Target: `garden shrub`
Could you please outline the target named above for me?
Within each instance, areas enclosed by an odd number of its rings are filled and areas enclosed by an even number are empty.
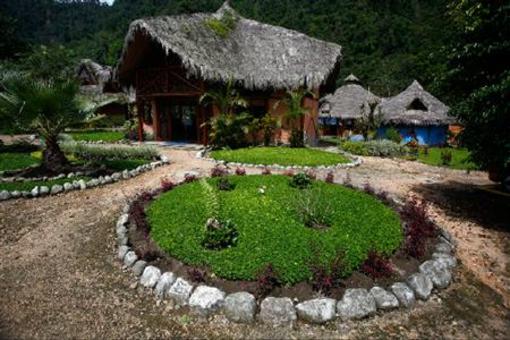
[[[296,210],[299,217],[306,227],[318,229],[324,229],[330,226],[332,222],[333,206],[326,200],[322,199],[322,194],[320,190],[309,189],[302,191],[301,197],[298,197]]]
[[[138,159],[151,160],[157,159],[159,155],[158,151],[155,147],[147,146],[110,145],[95,145],[71,142],[65,142],[60,144],[60,147],[64,153],[73,155],[78,158],[91,161],[114,160]]]
[[[239,234],[233,222],[229,220],[224,221],[220,221],[215,219],[210,219],[206,225],[206,229],[204,238],[202,244],[204,247],[210,250],[219,250],[232,247],[236,245],[238,238]]]
[[[370,251],[368,257],[362,265],[360,271],[374,279],[387,277],[391,277],[394,273],[393,267],[391,263],[388,259],[374,251]]]
[[[391,141],[395,143],[400,143],[402,140],[402,138],[398,130],[392,127],[391,127],[386,130],[386,138]]]
[[[222,177],[218,182],[218,184],[217,185],[219,190],[224,191],[230,191],[235,189],[235,184],[231,182],[228,178],[224,177]]]
[[[442,149],[441,152],[440,157],[441,155],[441,164],[445,166],[447,166],[451,164],[453,156],[452,155],[452,151],[448,149]]]
[[[429,238],[435,236],[437,232],[435,224],[429,219],[427,212],[427,203],[424,201],[418,201],[416,197],[411,197],[405,204],[401,210],[401,217],[406,221],[405,236],[405,243],[404,247],[407,254],[416,258],[420,258],[425,255],[426,247]]]
[[[387,140],[371,140],[373,141],[361,142],[356,142],[346,141],[341,144],[342,149],[347,152],[357,155],[365,156],[388,157],[398,157],[407,154],[407,148],[397,143]]]
[[[290,186],[293,187],[300,189],[305,189],[312,185],[312,180],[308,174],[304,173],[299,173],[297,174],[292,176],[292,178],[290,182]]]
[[[304,147],[304,134],[303,130],[299,129],[292,129],[291,134],[289,138],[290,147],[293,148],[300,148]]]
[[[281,283],[278,274],[275,270],[272,264],[270,263],[258,274],[257,279],[257,283],[256,294],[258,298],[264,297],[271,293],[272,290],[281,285]]]

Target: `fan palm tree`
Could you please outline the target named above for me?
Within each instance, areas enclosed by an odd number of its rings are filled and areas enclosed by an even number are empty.
[[[234,114],[236,108],[240,107],[245,109],[248,105],[247,101],[240,95],[239,91],[235,88],[232,80],[229,80],[226,84],[226,86],[218,89],[213,89],[209,91],[202,95],[200,99],[200,103],[204,105],[208,105],[213,104],[217,106],[220,111],[220,114],[230,115]]]
[[[37,131],[45,142],[42,165],[47,170],[53,172],[60,172],[66,168],[68,161],[58,145],[58,135],[72,124],[83,119],[84,111],[80,110],[80,104],[77,98],[78,86],[74,81],[49,81],[37,80],[22,74],[17,74],[4,79],[0,87],[4,90],[0,94],[0,117],[2,121],[23,128]]]
[[[286,110],[285,116],[289,121],[291,125],[291,136],[290,141],[291,147],[302,147],[304,144],[304,136],[303,127],[301,123],[301,119],[310,111],[302,106],[304,98],[308,96],[315,98],[315,94],[310,91],[302,89],[293,91],[288,91],[284,100],[287,107],[287,112]],[[277,103],[278,106],[281,103]]]

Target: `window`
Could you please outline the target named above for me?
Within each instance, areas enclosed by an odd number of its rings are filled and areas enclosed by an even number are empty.
[[[411,102],[407,108],[409,110],[415,110],[424,111],[428,111],[428,109],[424,104],[418,97]]]

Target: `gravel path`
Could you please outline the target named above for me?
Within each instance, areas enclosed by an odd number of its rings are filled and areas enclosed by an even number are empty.
[[[130,273],[124,273],[115,258],[114,224],[126,199],[142,190],[159,186],[162,177],[177,179],[190,170],[208,173],[211,163],[194,158],[195,152],[161,149],[171,159],[172,164],[132,179],[104,187],[59,196],[27,200],[0,202],[0,338],[127,338],[210,337],[233,338],[359,338],[392,336],[411,337],[451,337],[502,338],[510,332],[510,232],[508,224],[509,201],[474,189],[473,185],[488,185],[485,174],[445,170],[409,162],[367,158],[361,167],[349,171],[349,177],[356,183],[369,183],[376,188],[385,190],[402,198],[414,192],[432,202],[431,214],[458,238],[461,265],[454,284],[435,298],[409,312],[400,310],[357,323],[335,322],[322,327],[299,324],[292,329],[280,328],[273,329],[263,325],[249,326],[229,324],[221,315],[206,321],[192,317],[183,310],[176,311],[167,303],[157,304],[150,294],[133,285],[136,281]],[[346,176],[347,170],[339,170],[335,177],[340,180]]]

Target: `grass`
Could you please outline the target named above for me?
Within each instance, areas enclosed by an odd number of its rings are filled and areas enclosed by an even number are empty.
[[[91,179],[90,177],[73,177],[72,179],[62,178],[62,179],[46,181],[36,181],[20,182],[16,182],[10,183],[0,182],[0,191],[6,190],[9,191],[30,191],[36,186],[46,186],[50,188],[54,185],[58,184],[62,185],[67,182],[79,181],[81,179],[87,181]]]
[[[460,148],[442,148],[434,147],[428,149],[428,154],[425,154],[423,149],[420,149],[418,160],[426,164],[436,166],[446,166],[453,169],[466,170],[476,170],[478,166],[469,160],[470,154],[468,150]],[[447,165],[442,165],[441,154],[442,150],[447,150],[451,151],[452,155],[452,159],[451,163]]]
[[[115,142],[120,141],[124,139],[124,133],[120,131],[84,131],[80,132],[70,132],[69,135],[76,141],[94,141]]]
[[[234,176],[229,178],[236,186],[233,191],[217,191],[220,203],[220,219],[233,221],[239,233],[238,243],[235,247],[217,251],[205,249],[201,244],[207,218],[206,199],[201,185],[197,182],[180,186],[164,194],[149,206],[147,212],[153,238],[161,248],[187,264],[207,267],[220,277],[232,280],[254,280],[261,269],[270,263],[275,267],[281,280],[288,285],[307,280],[311,275],[309,267],[313,247],[321,248],[320,261],[325,263],[332,260],[340,249],[345,250],[345,274],[349,274],[365,260],[369,251],[373,250],[389,255],[400,246],[402,239],[400,220],[395,212],[370,195],[343,187],[322,182],[313,182],[313,190],[320,190],[320,198],[332,203],[331,227],[321,230],[306,227],[299,218],[296,209],[302,191],[290,186],[288,176]],[[258,189],[265,185],[265,194],[259,194]],[[218,179],[209,179],[215,189]]]
[[[322,165],[329,166],[341,163],[349,163],[348,159],[342,155],[308,148],[271,147],[256,147],[254,148],[246,148],[234,150],[216,150],[211,153],[212,158],[229,162],[233,162],[253,164],[271,165],[276,164],[286,166],[318,166]]]
[[[0,153],[0,171],[16,170],[26,168],[30,166],[39,164],[40,160],[35,157],[30,153],[6,152],[8,153]]]

